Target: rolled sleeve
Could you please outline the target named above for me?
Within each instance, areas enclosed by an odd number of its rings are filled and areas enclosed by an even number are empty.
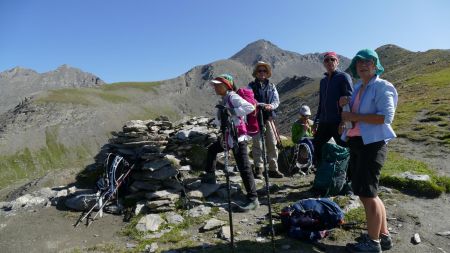
[[[386,89],[384,89],[381,96],[380,95],[376,101],[377,113],[377,114],[382,115],[384,115],[384,123],[387,124],[392,124],[394,117],[397,104],[398,95],[394,87],[392,86],[386,86]]]

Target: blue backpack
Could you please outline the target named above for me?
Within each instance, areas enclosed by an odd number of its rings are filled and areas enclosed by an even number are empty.
[[[290,206],[283,208],[280,215],[283,226],[288,230],[288,235],[293,238],[311,241],[315,241],[323,238],[328,235],[328,230],[336,227],[344,223],[344,214],[340,207],[333,201],[327,198],[311,198],[307,199],[301,200]]]

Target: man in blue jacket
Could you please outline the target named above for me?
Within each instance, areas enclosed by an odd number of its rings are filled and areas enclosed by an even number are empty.
[[[326,70],[325,77],[320,82],[319,104],[315,120],[315,125],[316,133],[313,140],[315,152],[314,161],[317,168],[321,158],[321,147],[333,137],[338,145],[345,146],[345,143],[340,139],[340,135],[338,132],[339,125],[341,121],[341,108],[339,104],[339,100],[352,96],[353,88],[351,77],[346,73],[338,70],[339,58],[335,52],[325,52],[323,63]]]

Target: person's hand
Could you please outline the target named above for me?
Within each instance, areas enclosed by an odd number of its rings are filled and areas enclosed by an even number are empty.
[[[265,104],[264,106],[264,110],[269,111],[273,110],[272,109],[272,105],[268,104]]]
[[[314,123],[312,126],[312,132],[314,136],[317,132],[318,126],[318,124]]]
[[[342,121],[350,121],[354,122],[359,121],[358,118],[359,114],[351,112],[343,112],[341,113]]]
[[[340,107],[344,107],[343,106],[350,103],[350,98],[347,96],[342,96],[341,98],[340,96],[339,103],[338,101]]]
[[[345,130],[346,129],[345,122],[343,121],[341,121],[338,127],[338,131],[339,135],[343,135],[342,134]]]

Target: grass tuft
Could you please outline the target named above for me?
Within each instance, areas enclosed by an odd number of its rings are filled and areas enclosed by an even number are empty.
[[[450,192],[450,177],[444,176],[438,176],[434,170],[424,163],[416,160],[404,158],[399,153],[393,152],[388,153],[388,159],[381,172],[380,184],[387,186],[392,187],[404,192],[419,196],[432,198],[440,196],[443,192]],[[430,176],[431,180],[429,181],[416,181],[399,177],[396,175],[408,171],[414,174],[425,174]]]

